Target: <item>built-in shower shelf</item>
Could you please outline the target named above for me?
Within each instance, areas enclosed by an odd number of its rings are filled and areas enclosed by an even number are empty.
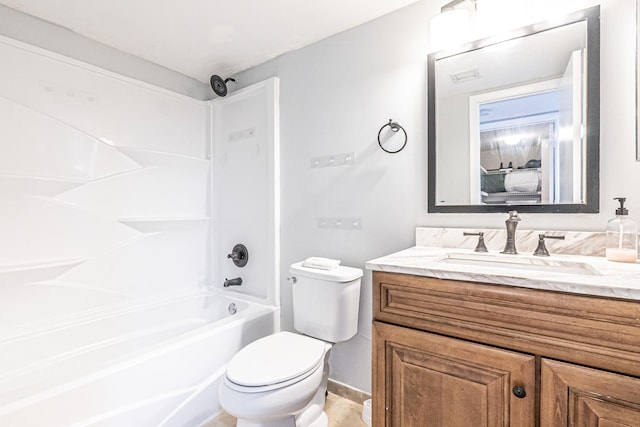
[[[52,177],[24,176],[5,174],[0,174],[0,190],[5,197],[9,195],[23,195],[54,196],[62,193],[76,187],[84,185],[87,181],[76,179],[71,179]]]
[[[175,153],[156,150],[122,147],[114,147],[127,156],[142,165],[147,167],[152,166],[165,166],[177,163],[182,163],[186,162],[194,164],[200,163],[203,165],[208,166],[210,160],[205,158],[179,153]]]
[[[149,232],[168,231],[174,229],[192,225],[200,223],[204,224],[210,222],[210,217],[139,217],[137,218],[119,218],[118,221],[139,231],[144,232]]]
[[[210,220],[210,217],[132,217],[128,218],[120,218],[117,220],[125,224],[132,223],[158,223],[165,222],[170,223],[183,222],[206,221]]]
[[[52,279],[73,268],[84,262],[89,258],[79,257],[56,259],[18,263],[0,265],[0,283],[15,284],[32,283]]]

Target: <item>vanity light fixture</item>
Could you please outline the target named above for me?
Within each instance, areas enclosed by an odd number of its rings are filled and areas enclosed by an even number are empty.
[[[469,7],[475,8],[476,0],[453,0],[441,7],[441,13],[433,18],[430,23],[430,42],[432,51],[437,51],[457,46],[468,40],[470,33],[470,20]]]
[[[534,22],[554,14],[548,11],[549,8],[536,7],[525,0],[452,0],[441,7],[441,13],[431,20],[431,52],[453,48],[467,42],[472,38],[476,39],[489,37],[496,34],[525,25],[527,21]],[[535,17],[534,21],[530,20]]]
[[[482,38],[501,33],[523,26],[529,23],[544,19],[545,18],[538,19],[539,15],[535,9],[535,2],[522,0],[477,0],[476,30],[478,37]],[[550,9],[548,4],[545,8],[536,8],[539,10]]]

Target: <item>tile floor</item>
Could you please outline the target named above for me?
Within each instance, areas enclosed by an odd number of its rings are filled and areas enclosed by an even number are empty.
[[[362,410],[362,404],[357,403],[329,392],[325,407],[329,420],[329,427],[367,427],[361,418]],[[235,427],[235,418],[227,414],[223,414],[203,425],[200,427]]]

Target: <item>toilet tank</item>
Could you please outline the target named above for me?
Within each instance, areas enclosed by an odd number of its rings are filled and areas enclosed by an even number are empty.
[[[326,270],[304,267],[302,262],[291,264],[290,271],[292,278],[292,292],[294,327],[298,332],[326,341],[335,343],[348,340],[356,334],[358,325],[359,304],[361,280],[363,273],[361,269],[344,266],[339,266],[331,270]]]

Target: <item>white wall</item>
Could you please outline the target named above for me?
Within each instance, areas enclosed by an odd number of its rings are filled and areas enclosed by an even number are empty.
[[[415,226],[478,227],[503,228],[506,216],[502,214],[426,214],[426,56],[428,52],[428,22],[443,3],[425,0],[377,20],[286,55],[238,75],[239,84],[246,85],[277,75],[281,80],[282,276],[283,327],[292,329],[290,287],[286,280],[288,264],[313,255],[343,259],[344,264],[362,268],[366,260],[412,246]],[[522,229],[602,230],[615,208],[614,196],[628,196],[631,214],[640,220],[640,163],[635,163],[635,83],[634,79],[635,9],[634,0],[603,0],[601,14],[601,208],[599,214],[523,214],[520,225]],[[368,272],[363,287],[359,334],[349,342],[337,345],[332,356],[332,378],[364,390],[370,390],[371,280]],[[391,155],[379,150],[376,140],[377,131],[391,117],[408,131],[409,141],[404,151]],[[312,169],[309,161],[313,157],[355,151],[355,165]],[[319,229],[317,217],[361,217],[363,230]],[[576,0],[564,2],[576,8],[590,6],[597,2]]]
[[[3,37],[0,42],[0,233],[0,329],[5,332],[17,327],[39,324],[57,318],[114,304],[197,291],[208,279],[209,188],[208,133],[207,104]]]

